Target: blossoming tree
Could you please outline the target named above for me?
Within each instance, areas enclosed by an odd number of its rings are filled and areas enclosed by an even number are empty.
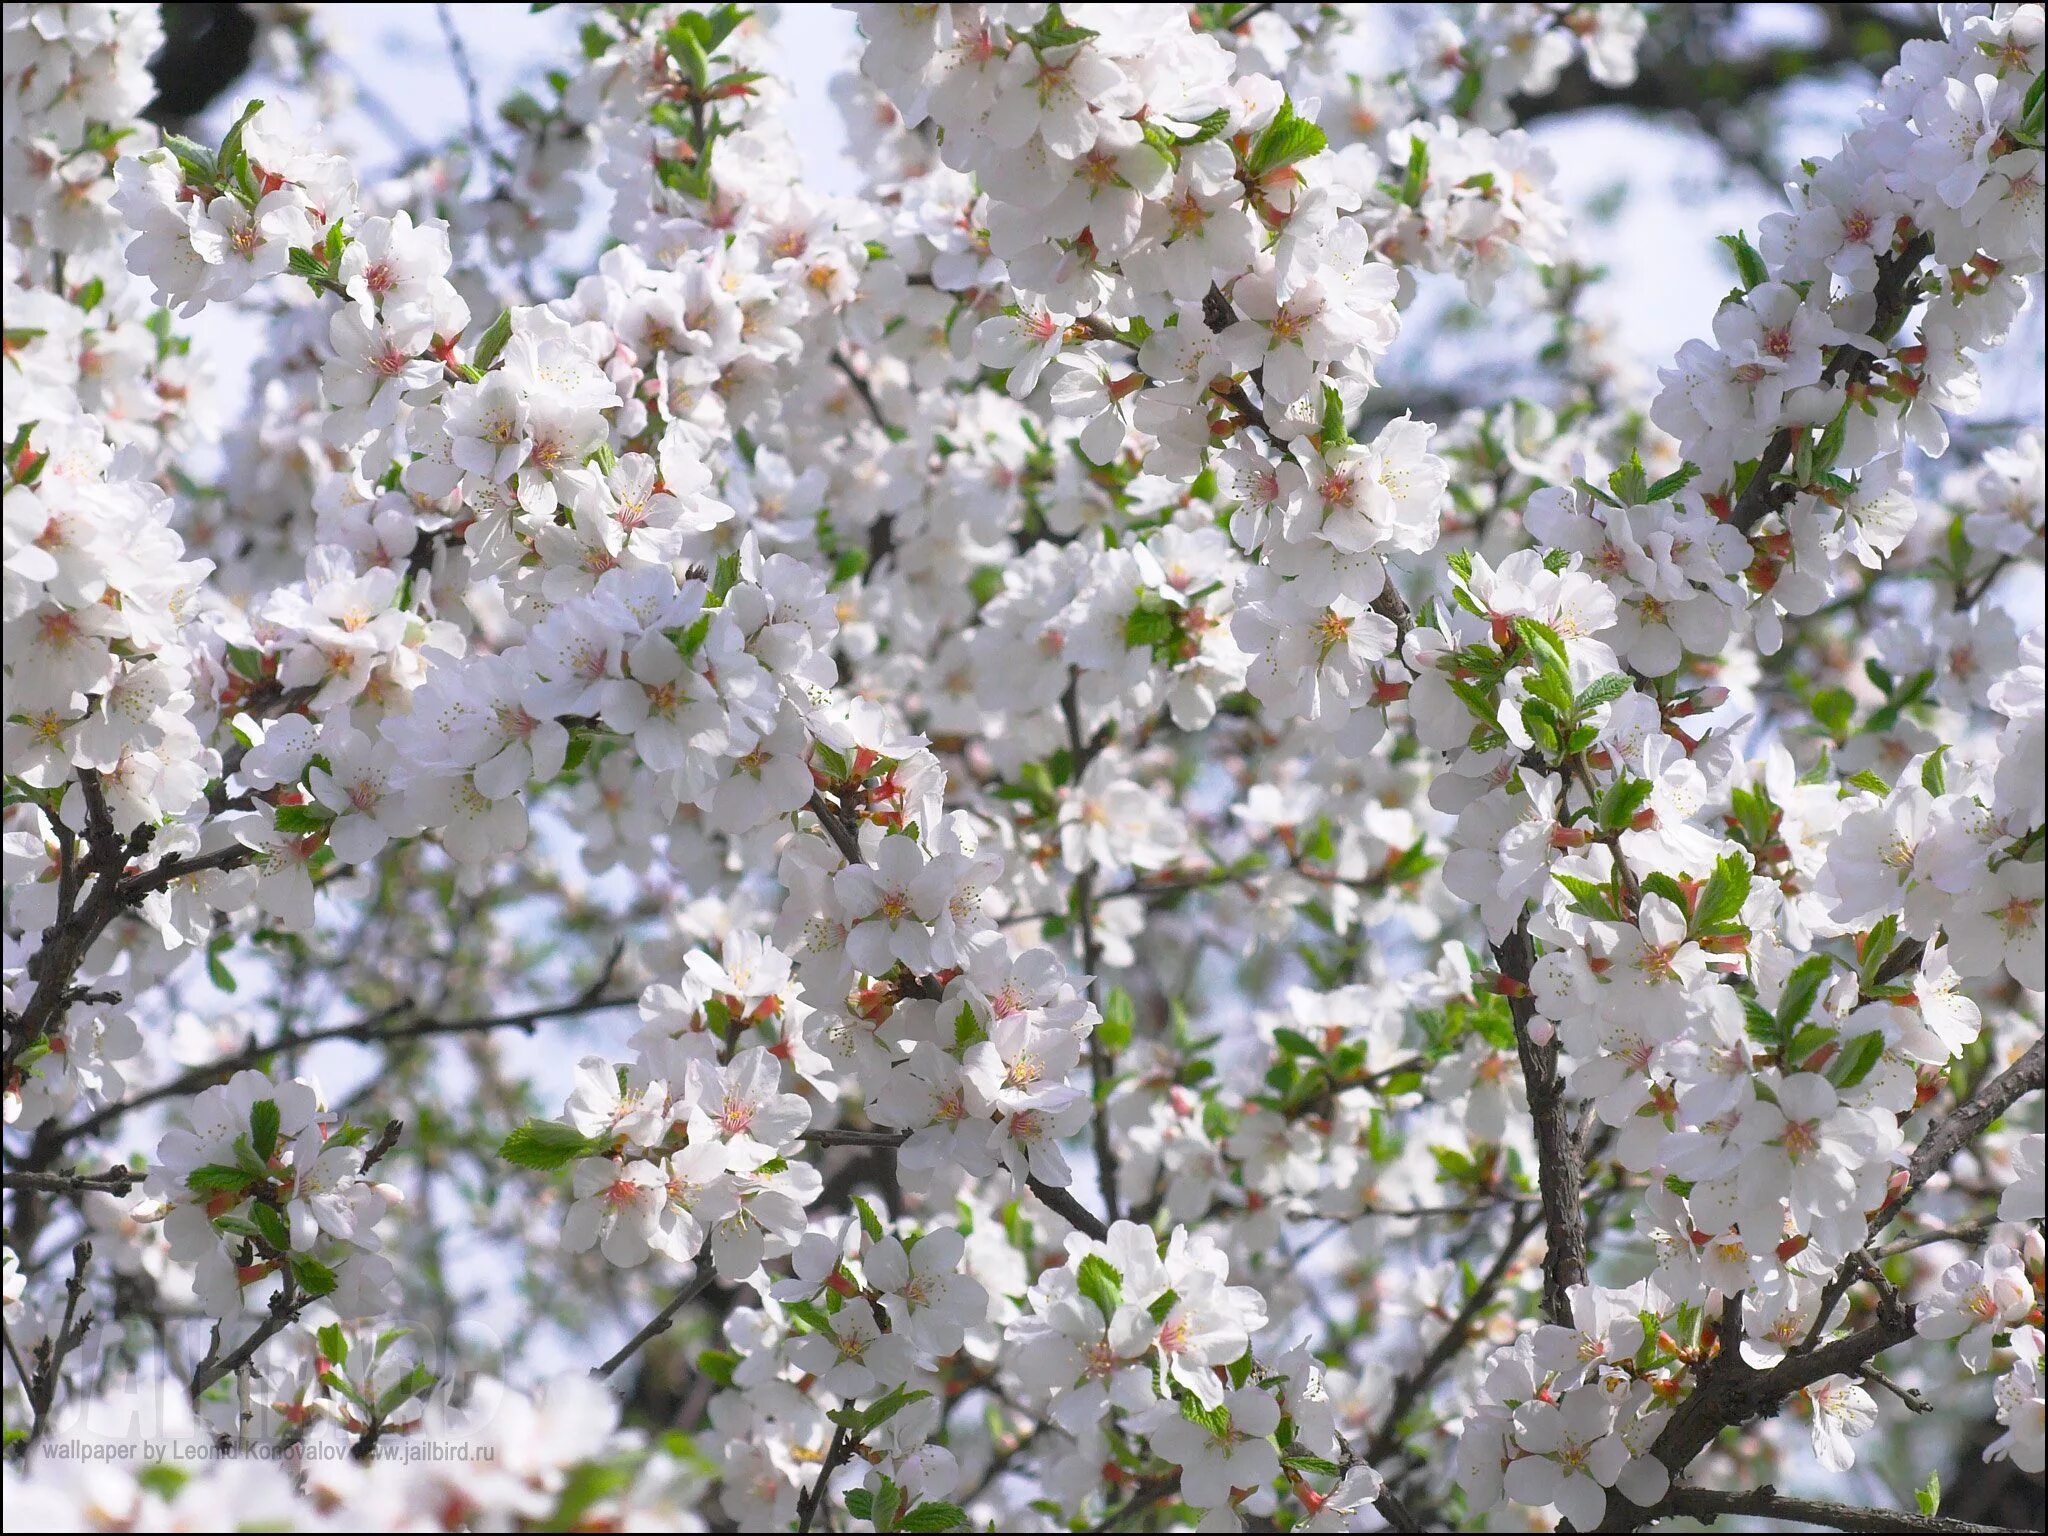
[[[1670,1517],[1940,1531],[1944,1457],[2043,1469],[2043,444],[2025,420],[1977,422],[1980,359],[2026,329],[2043,257],[2042,7],[1944,4],[1755,234],[1725,234],[1735,286],[1656,381],[1635,378],[1585,307],[1599,282],[1542,146],[1516,125],[1567,77],[1622,94],[1669,17],[1620,4],[1442,6],[1357,69],[1346,8],[1310,4],[854,6],[863,43],[835,88],[866,183],[855,198],[806,190],[772,32],[741,8],[568,7],[568,56],[471,133],[370,184],[283,100],[247,101],[207,143],[144,122],[161,22],[150,5],[5,7],[6,1506],[18,1526],[1000,1530],[1644,1528]],[[1436,411],[1401,405],[1444,298],[1539,330],[1528,385]],[[264,328],[252,381],[205,378],[191,339],[224,322]],[[302,7],[247,7],[301,65],[316,100],[321,49]]]

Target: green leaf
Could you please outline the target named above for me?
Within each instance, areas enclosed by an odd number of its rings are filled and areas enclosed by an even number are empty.
[[[1601,705],[1612,701],[1631,691],[1633,686],[1631,679],[1624,674],[1612,673],[1603,676],[1580,691],[1575,701],[1576,712],[1583,716]]]
[[[1326,1458],[1308,1454],[1290,1452],[1282,1455],[1281,1459],[1284,1466],[1320,1475],[1338,1475],[1343,1470],[1339,1464]]]
[[[1939,1472],[1930,1472],[1926,1481],[1915,1493],[1917,1507],[1922,1515],[1931,1518],[1938,1516],[1942,1495],[1942,1484]],[[2039,89],[2043,77],[2036,77],[2035,90]]]
[[[405,1402],[430,1390],[437,1380],[435,1374],[423,1364],[415,1364],[379,1396],[375,1408],[375,1418],[382,1420],[386,1418]]]
[[[1184,146],[1205,142],[1215,138],[1228,126],[1230,114],[1227,108],[1219,108],[1200,119],[1195,120],[1189,133],[1178,136],[1175,142],[1179,145]]]
[[[1411,136],[1409,149],[1400,196],[1403,204],[1412,208],[1418,206],[1428,182],[1429,168],[1429,146],[1422,138]]]
[[[1580,877],[1557,873],[1552,877],[1573,896],[1572,909],[1602,920],[1614,920],[1618,917],[1610,890],[1600,883]]]
[[[1608,481],[1609,489],[1617,499],[1627,506],[1639,505],[1647,500],[1648,478],[1638,452],[1632,452],[1628,462],[1612,472]]]
[[[250,1116],[250,1140],[258,1158],[267,1163],[276,1151],[280,1126],[280,1110],[275,1100],[263,1099],[252,1105]]]
[[[697,1358],[696,1367],[699,1372],[720,1387],[731,1387],[739,1357],[728,1351],[708,1349],[701,1352]]]
[[[333,1365],[346,1365],[349,1353],[349,1345],[346,1337],[338,1323],[328,1323],[317,1330],[316,1336],[321,1355]]]
[[[954,1047],[956,1051],[962,1051],[988,1037],[986,1031],[970,1003],[963,1001],[954,1021]]]
[[[210,1164],[193,1169],[186,1177],[186,1187],[195,1193],[208,1195],[227,1194],[238,1195],[255,1181],[245,1170],[232,1166]]]
[[[1809,706],[1817,723],[1832,737],[1838,741],[1846,740],[1850,733],[1854,710],[1854,698],[1843,688],[1830,688],[1815,693],[1809,701]]]
[[[334,1272],[326,1265],[307,1254],[293,1253],[289,1260],[291,1271],[301,1291],[310,1296],[325,1296],[333,1291],[338,1283]]]
[[[715,567],[710,597],[713,605],[722,604],[726,597],[738,583],[740,578],[740,554],[735,551],[721,557]]]
[[[1659,479],[1648,487],[1644,494],[1645,503],[1652,503],[1665,500],[1674,496],[1700,474],[1699,467],[1687,461],[1676,471]]]
[[[1056,4],[1048,7],[1046,14],[1036,27],[1020,35],[1023,42],[1037,52],[1077,46],[1098,36],[1097,32],[1068,22],[1063,16],[1061,6]]]
[[[1564,681],[1565,687],[1569,690],[1569,664],[1564,644],[1556,632],[1541,621],[1525,617],[1517,617],[1512,620],[1512,628],[1545,674]],[[1564,697],[1569,701],[1569,691]]]
[[[1844,444],[1849,406],[1846,402],[1823,431],[1819,440],[1813,451],[1811,469],[1815,475],[1826,473],[1831,470]]]
[[[1228,1410],[1220,1404],[1213,1409],[1204,1407],[1198,1400],[1191,1396],[1182,1396],[1178,1402],[1182,1417],[1192,1423],[1203,1426],[1216,1438],[1227,1442],[1230,1431],[1230,1420]]]
[[[1261,178],[1323,151],[1327,145],[1326,135],[1314,122],[1298,115],[1290,99],[1283,98],[1282,105],[1272,121],[1260,133],[1246,156],[1246,166],[1254,178]]]
[[[1900,922],[1895,914],[1885,914],[1871,929],[1865,937],[1858,967],[1859,975],[1868,989],[1897,941]]]
[[[247,682],[260,682],[263,677],[263,655],[260,649],[229,644],[225,648],[225,657],[231,670]]]
[[[294,836],[306,836],[325,831],[334,819],[334,813],[322,805],[308,804],[281,805],[275,808],[274,825],[278,831]]]
[[[1323,390],[1323,396],[1319,435],[1324,453],[1350,444],[1346,414],[1340,394],[1334,386],[1326,384]]]
[[[587,1137],[570,1126],[551,1121],[530,1119],[506,1136],[498,1150],[499,1157],[517,1166],[546,1171],[558,1169],[577,1159],[597,1152],[608,1144],[605,1138]]]
[[[1114,1054],[1128,1047],[1133,1037],[1135,1021],[1135,1007],[1129,992],[1119,987],[1111,989],[1105,998],[1102,1011],[1102,1020],[1098,1033],[1105,1047]]]
[[[1123,1300],[1122,1277],[1119,1271],[1100,1255],[1090,1253],[1084,1257],[1077,1271],[1076,1283],[1081,1295],[1093,1302],[1106,1323],[1114,1317]]]
[[[1124,634],[1125,644],[1132,649],[1151,649],[1174,638],[1176,627],[1171,613],[1162,607],[1139,606],[1127,616]]]
[[[896,1525],[897,1530],[905,1532],[942,1532],[954,1530],[964,1525],[966,1520],[965,1511],[959,1506],[945,1501],[926,1501],[918,1504],[903,1514]]]
[[[865,1198],[856,1196],[855,1201],[861,1225],[870,1242],[882,1242],[884,1235],[884,1228],[872,1205]]]
[[[1749,895],[1751,876],[1747,861],[1739,854],[1728,854],[1719,860],[1712,875],[1703,889],[1693,913],[1691,927],[1694,934],[1711,932],[1738,917]]]
[[[213,151],[207,147],[175,133],[165,133],[162,137],[162,145],[178,163],[184,180],[190,185],[210,189],[219,185],[219,174]]]
[[[272,1249],[281,1254],[289,1251],[291,1247],[289,1228],[285,1220],[276,1208],[258,1201],[250,1206],[250,1218],[263,1239]]]
[[[1626,828],[1654,792],[1654,785],[1647,779],[1624,776],[1617,779],[1603,792],[1596,811],[1597,822],[1604,831],[1618,832]]]
[[[869,1434],[905,1407],[930,1396],[929,1392],[922,1390],[911,1391],[899,1386],[865,1410],[858,1413],[859,1423],[857,1433],[863,1436]]]
[[[509,340],[512,332],[512,316],[508,308],[491,324],[480,339],[471,361],[473,366],[480,371],[487,370]]]
[[[1722,235],[1716,238],[1731,254],[1735,262],[1744,293],[1770,280],[1768,268],[1761,255],[1748,240],[1744,231],[1731,235]]]
[[[1797,965],[1788,977],[1774,1016],[1781,1038],[1789,1037],[1807,1017],[1823,985],[1831,974],[1834,961],[1826,954],[1816,954],[1808,957]]]
[[[1844,1048],[1832,1064],[1828,1075],[1838,1089],[1854,1088],[1864,1081],[1884,1053],[1884,1040],[1881,1032],[1872,1031],[1856,1037]]]
[[[1923,788],[1930,794],[1938,797],[1946,793],[1945,755],[1949,745],[1945,743],[1938,747],[1924,759],[1921,769],[1920,780]]]
[[[1300,1032],[1289,1027],[1281,1026],[1274,1029],[1275,1043],[1289,1055],[1320,1058],[1323,1053],[1319,1045]]]
[[[225,964],[221,956],[234,945],[232,935],[225,930],[216,934],[209,942],[206,953],[206,967],[209,978],[218,989],[231,994],[237,990],[237,981]]]
[[[1462,75],[1449,103],[1449,110],[1455,116],[1462,118],[1468,116],[1479,97],[1484,85],[1484,71],[1477,68],[1468,68]]]
[[[555,1510],[545,1525],[546,1529],[570,1531],[582,1528],[583,1515],[594,1506],[624,1489],[632,1480],[635,1470],[624,1462],[583,1462],[572,1470],[564,1481]]]

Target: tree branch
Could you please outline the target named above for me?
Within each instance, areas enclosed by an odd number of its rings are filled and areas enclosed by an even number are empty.
[[[1999,1532],[2008,1528],[1936,1516],[1929,1516],[1783,1496],[1770,1486],[1748,1492],[1728,1492],[1687,1487],[1673,1488],[1661,1513],[1715,1521],[1725,1515],[1745,1516],[1825,1527],[1848,1532],[1978,1533]]]
[[[1492,948],[1502,976],[1517,984],[1509,1002],[1537,1145],[1539,1186],[1546,1239],[1544,1306],[1549,1321],[1562,1324],[1571,1321],[1569,1290],[1584,1281],[1586,1264],[1585,1214],[1580,1192],[1582,1169],[1576,1134],[1566,1110],[1557,1041],[1538,1045],[1531,1033],[1536,1011],[1528,985],[1535,957],[1525,915],[1509,938]]]
[[[652,1339],[670,1330],[677,1315],[713,1285],[717,1279],[715,1268],[708,1255],[701,1257],[697,1272],[660,1311],[636,1332],[622,1347],[590,1374],[601,1380],[607,1379]]]

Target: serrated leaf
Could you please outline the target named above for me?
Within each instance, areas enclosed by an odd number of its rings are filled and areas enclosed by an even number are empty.
[[[1768,268],[1761,255],[1748,240],[1744,231],[1731,235],[1721,235],[1716,238],[1732,255],[1745,293],[1769,280]]]
[[[1338,1463],[1319,1456],[1299,1453],[1286,1453],[1281,1458],[1283,1466],[1321,1475],[1337,1475],[1343,1470]]]
[[[1597,807],[1596,819],[1603,830],[1617,832],[1627,827],[1655,790],[1650,780],[1625,776],[1617,779],[1603,792]]]
[[[325,807],[313,804],[297,804],[276,806],[274,813],[274,824],[277,831],[294,836],[307,836],[324,831],[334,819],[334,813]]]
[[[1428,143],[1419,137],[1411,136],[1400,195],[1403,204],[1412,208],[1418,206],[1428,181],[1430,153]]]
[[[1098,1034],[1105,1047],[1114,1054],[1128,1047],[1133,1037],[1135,1024],[1135,1006],[1129,992],[1119,987],[1110,989],[1104,1001]]]
[[[1714,871],[1701,893],[1692,917],[1693,932],[1710,932],[1738,917],[1749,895],[1751,878],[1749,867],[1741,854],[1728,854],[1718,860]]]
[[[1648,487],[1644,494],[1645,502],[1652,503],[1668,499],[1678,493],[1700,473],[1699,467],[1688,461],[1677,470],[1659,479]]]
[[[1283,99],[1280,110],[1261,132],[1246,155],[1246,167],[1255,178],[1260,178],[1321,152],[1327,145],[1326,135],[1314,122],[1298,115],[1290,99]]]
[[[1811,955],[1798,964],[1787,978],[1774,1018],[1781,1038],[1788,1037],[1804,1022],[1833,967],[1833,960],[1825,954]]]
[[[1830,1067],[1828,1076],[1838,1089],[1851,1089],[1861,1084],[1883,1056],[1884,1042],[1882,1032],[1873,1031],[1854,1037],[1842,1050]]]
[[[550,1121],[530,1119],[507,1135],[497,1151],[500,1158],[517,1166],[546,1171],[558,1169],[577,1159],[602,1149],[607,1144],[603,1138],[587,1137],[570,1126]]]
[[[1633,686],[1631,679],[1620,673],[1611,673],[1603,676],[1580,691],[1575,701],[1576,711],[1582,715],[1601,705],[1612,701],[1631,691]]]
[[[250,1114],[250,1132],[251,1144],[259,1158],[267,1163],[275,1153],[278,1141],[280,1125],[280,1111],[275,1099],[263,1099],[253,1105]]]
[[[187,1174],[185,1182],[188,1189],[196,1193],[209,1195],[226,1194],[239,1194],[255,1181],[247,1171],[237,1167],[211,1164],[196,1168]]]
[[[259,1201],[250,1206],[250,1218],[264,1241],[279,1253],[289,1252],[291,1246],[289,1228],[283,1216],[273,1207]]]
[[[310,1255],[295,1253],[289,1259],[291,1271],[301,1291],[310,1296],[317,1297],[328,1295],[335,1289],[338,1282],[334,1272],[327,1266]]]
[[[1930,1472],[1926,1482],[1915,1492],[1916,1504],[1920,1513],[1931,1519],[1939,1514],[1942,1495],[1942,1482],[1938,1472]],[[2035,87],[2038,91],[2041,82],[2041,78],[2037,78]]]
[[[965,1511],[959,1506],[945,1501],[926,1501],[920,1503],[901,1515],[895,1528],[904,1532],[942,1532],[954,1530],[964,1525],[966,1520]]]
[[[509,341],[512,330],[512,314],[508,309],[501,312],[480,338],[471,360],[472,366],[481,371],[487,370]]]
[[[1106,1323],[1114,1317],[1123,1300],[1122,1277],[1119,1271],[1100,1255],[1091,1253],[1084,1257],[1076,1272],[1076,1283],[1081,1295],[1093,1302]]]
[[[870,1242],[879,1242],[883,1240],[884,1234],[883,1224],[872,1206],[865,1198],[856,1196],[855,1203],[862,1228]]]

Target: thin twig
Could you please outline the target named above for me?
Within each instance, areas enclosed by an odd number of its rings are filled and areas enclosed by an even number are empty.
[[[603,1364],[593,1369],[592,1375],[600,1379],[608,1379],[649,1341],[670,1329],[681,1310],[699,1297],[717,1281],[715,1268],[708,1255],[701,1259],[697,1273],[668,1303]]]
[[[2009,1529],[1940,1516],[1919,1515],[1780,1495],[1772,1486],[1750,1492],[1728,1492],[1687,1487],[1674,1488],[1666,1501],[1662,1514],[1713,1520],[1725,1515],[1749,1516],[1854,1532],[1989,1533]]]

